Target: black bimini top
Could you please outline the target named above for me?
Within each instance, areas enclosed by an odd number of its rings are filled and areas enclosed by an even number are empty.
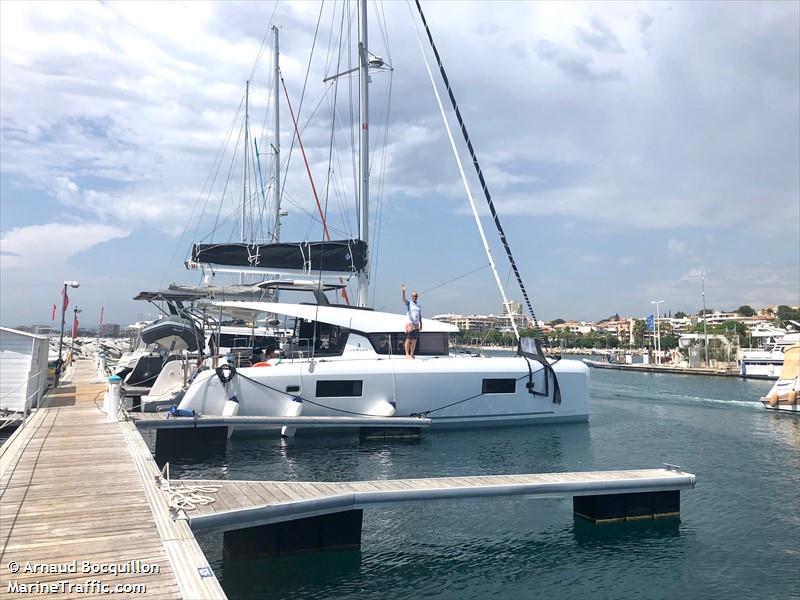
[[[307,272],[312,271],[359,272],[365,269],[367,262],[367,246],[362,240],[350,239],[321,242],[280,243],[268,244],[226,243],[206,244],[195,244],[192,249],[192,262],[231,266],[271,268],[302,271]]]

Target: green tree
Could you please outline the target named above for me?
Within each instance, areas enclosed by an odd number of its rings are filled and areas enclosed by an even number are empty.
[[[800,320],[800,310],[793,309],[793,308],[787,305],[779,305],[777,308],[777,316],[781,321],[792,320]]]
[[[675,313],[674,318],[681,319],[686,318],[687,316],[687,314],[685,312],[679,311]]]
[[[747,305],[743,305],[734,311],[738,314],[745,317],[752,317],[756,312],[751,306]]]
[[[714,313],[714,309],[712,308],[706,308],[708,309],[703,309],[698,312],[698,315],[702,316],[705,315],[712,314]]]
[[[647,331],[647,325],[645,320],[636,319],[633,326],[634,338],[635,343],[640,347],[644,347],[644,337]]]
[[[550,326],[554,326],[556,325],[565,323],[565,320],[560,318],[558,318],[548,323]]]

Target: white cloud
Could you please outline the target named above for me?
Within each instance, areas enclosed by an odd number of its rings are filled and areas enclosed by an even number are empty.
[[[129,232],[118,227],[94,223],[78,224],[50,223],[46,224],[15,228],[5,232],[0,240],[0,264],[3,269],[31,269],[65,262],[73,256],[109,240],[126,237]]]
[[[694,311],[702,307],[702,295],[703,285],[700,277],[705,274],[705,299],[707,308],[730,310],[746,304],[756,307],[761,307],[776,304],[796,305],[800,303],[800,265],[749,265],[720,266],[707,270],[699,268],[693,268],[685,272],[677,281],[653,283],[646,287],[646,297],[663,298],[667,303],[667,307],[675,310]]]
[[[775,232],[786,215],[797,216],[797,62],[796,5],[779,3],[719,13],[701,5],[494,3],[490,15],[480,4],[428,4],[426,11],[499,206],[512,215],[562,215],[644,229],[748,225],[758,231]],[[35,3],[5,3],[2,22],[2,171],[48,190],[59,176],[124,205],[115,218],[137,223],[144,220],[170,231],[187,219],[237,107],[273,7],[259,4],[170,4],[141,2],[124,4],[72,3],[45,10]],[[463,196],[416,48],[405,3],[388,3],[385,8],[396,66],[386,194]],[[283,23],[282,69],[297,103],[317,9],[303,2],[279,4],[275,22]],[[303,136],[318,179],[327,169],[328,117],[325,104]],[[262,115],[267,103],[268,61],[265,57],[253,81],[253,114]],[[313,64],[304,113],[322,97],[322,64]],[[382,89],[388,78],[376,74],[372,84],[374,118],[383,107]],[[340,157],[343,192],[353,198],[347,149]],[[309,198],[303,172],[289,174],[296,198]],[[96,217],[109,218],[101,196],[83,206]],[[371,43],[376,53],[389,57],[376,30]],[[373,149],[381,146],[379,118],[373,119]],[[263,119],[253,118],[254,135],[260,136]],[[83,178],[100,178],[116,184],[82,183]],[[284,147],[289,147],[289,121],[285,117]]]
[[[542,223],[564,228],[578,247],[551,264],[554,289],[569,288],[570,266],[586,253],[618,255],[625,274],[634,278],[652,247],[641,241],[651,233],[676,265],[668,276],[677,278],[682,265],[793,260],[781,248],[799,241],[798,156],[798,3],[727,4],[724,11],[711,4],[491,2],[430,2],[423,5],[504,225],[515,223],[537,233]],[[282,70],[296,112],[320,4],[307,2],[253,3],[6,3],[2,3],[0,70],[0,170],[6,183],[48,194],[69,209],[70,217],[125,231],[191,232],[207,200],[206,221],[214,221],[224,185],[228,185],[220,220],[235,211],[241,195],[241,168],[226,155],[211,193],[205,183],[229,131],[273,9],[280,29]],[[418,216],[420,239],[452,220],[447,210],[469,210],[419,54],[405,2],[384,3],[390,50],[373,14],[370,49],[395,67],[384,187],[383,224]],[[301,118],[304,142],[319,191],[327,188],[332,89],[321,80],[336,67],[335,56],[328,51],[330,12],[344,5],[326,2]],[[328,225],[335,234],[352,235],[355,220],[348,80],[341,79]],[[296,145],[286,183],[284,234],[305,232],[315,205]],[[271,120],[264,121],[271,75],[268,48],[252,80],[251,125],[266,164]],[[387,74],[374,74],[371,87],[373,200],[379,191]],[[11,198],[3,197],[3,228],[30,224],[30,213]],[[513,248],[521,264],[540,259],[542,250],[533,234]],[[609,308],[642,290],[620,282],[609,299]],[[288,159],[292,125],[283,104],[283,159]],[[28,251],[20,245],[3,253],[4,266]],[[621,237],[632,234],[623,249],[607,242],[609,233]],[[475,237],[471,221],[453,248]],[[231,130],[232,145],[238,135],[238,121]],[[469,172],[476,197],[481,190]]]

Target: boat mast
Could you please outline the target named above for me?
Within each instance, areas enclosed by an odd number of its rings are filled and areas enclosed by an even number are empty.
[[[274,82],[273,99],[275,110],[274,135],[273,147],[274,153],[274,173],[275,217],[272,241],[276,244],[280,239],[280,206],[281,196],[280,173],[280,119],[279,106],[280,80],[279,57],[279,29],[273,25],[272,28],[274,35]]]
[[[241,215],[240,240],[242,244],[246,243],[246,216],[247,196],[248,174],[248,157],[249,135],[249,80],[246,81],[245,112],[244,153],[243,176],[243,187],[241,211]],[[244,284],[244,273],[240,273],[239,278],[239,285]]]
[[[361,123],[359,145],[359,191],[358,195],[359,217],[359,237],[368,249],[369,234],[368,226],[369,188],[369,142],[368,119],[368,104],[369,62],[367,54],[367,47],[368,41],[366,0],[359,0],[359,35],[358,48],[359,70],[359,118]],[[367,266],[358,276],[357,306],[367,306],[369,280],[369,267]]]

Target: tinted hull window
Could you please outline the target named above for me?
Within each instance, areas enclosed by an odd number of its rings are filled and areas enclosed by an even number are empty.
[[[316,398],[327,397],[360,397],[362,394],[363,382],[360,380],[338,380],[334,381],[318,381],[316,385]]]
[[[515,394],[516,380],[512,378],[509,379],[483,379],[482,389],[482,393],[487,394]]]

